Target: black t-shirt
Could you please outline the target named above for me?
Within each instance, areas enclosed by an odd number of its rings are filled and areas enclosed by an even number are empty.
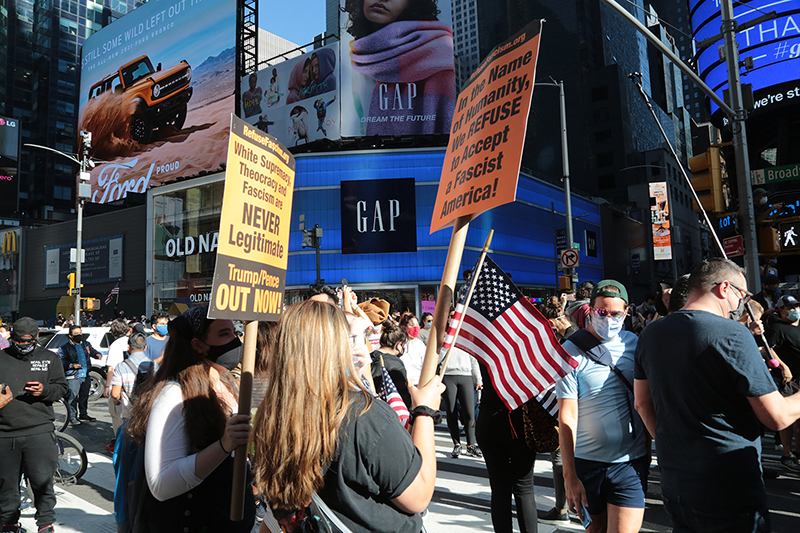
[[[775,351],[780,358],[790,369],[793,376],[800,376],[800,327],[780,320],[775,320],[769,327],[766,333],[767,340],[769,344]]]
[[[400,495],[412,484],[421,468],[422,460],[420,452],[413,444],[409,433],[402,427],[396,414],[387,403],[375,398],[366,412],[362,413],[366,400],[359,394],[351,403],[339,434],[336,455],[325,475],[324,487],[319,491],[319,495],[353,532],[419,533],[423,525],[419,514],[409,515],[400,511],[389,502]]]
[[[377,350],[371,354],[372,363],[371,368],[374,383],[376,388],[380,389],[382,381],[382,376],[380,360],[382,355],[385,367],[405,404],[409,410],[412,408],[412,402],[408,386],[408,380],[406,370],[404,365],[398,356]]]
[[[758,350],[752,334],[740,323],[704,311],[687,310],[676,312],[647,326],[642,332],[636,350],[635,379],[648,380],[657,417],[655,440],[662,474],[662,491],[685,499],[707,509],[753,508],[764,504],[766,496],[761,474],[761,426],[747,398],[761,396],[775,391],[776,387]]]

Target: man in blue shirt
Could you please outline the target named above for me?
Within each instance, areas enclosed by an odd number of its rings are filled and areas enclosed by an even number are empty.
[[[615,280],[603,280],[596,285],[591,294],[587,328],[574,333],[562,346],[579,361],[579,367],[559,381],[556,388],[559,406],[559,433],[567,498],[570,510],[583,516],[582,505],[592,518],[586,532],[633,533],[640,530],[644,514],[644,482],[649,466],[643,425],[633,408],[632,388],[634,359],[637,337],[631,332],[622,330],[628,307],[628,295],[625,287]]]
[[[729,260],[711,258],[698,266],[689,277],[689,299],[682,309],[648,326],[642,333],[636,354],[635,381],[635,405],[657,442],[662,497],[676,531],[727,531],[770,532],[769,517],[761,469],[761,423],[775,430],[784,429],[800,417],[800,394],[784,398],[777,390],[750,331],[736,320],[741,317],[750,298],[743,269]]]
[[[83,421],[92,422],[96,420],[88,414],[88,400],[91,382],[88,373],[91,367],[90,358],[101,359],[100,355],[82,335],[82,328],[76,324],[69,327],[69,342],[58,349],[57,353],[62,362],[68,385],[67,399],[69,407],[70,423],[79,424]]]

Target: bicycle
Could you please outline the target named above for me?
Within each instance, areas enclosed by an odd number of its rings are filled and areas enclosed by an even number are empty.
[[[69,407],[65,397],[56,402],[53,402],[53,408],[55,416],[54,424],[56,432],[62,432],[66,430],[69,425],[69,421],[70,417],[69,412]]]
[[[86,471],[88,467],[88,460],[86,452],[81,443],[73,437],[57,430],[55,433],[58,449],[58,462],[55,474],[55,481],[66,485],[76,483]]]

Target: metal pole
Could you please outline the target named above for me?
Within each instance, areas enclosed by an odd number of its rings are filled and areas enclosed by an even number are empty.
[[[320,257],[320,241],[317,235],[317,229],[319,225],[315,223],[314,230],[314,241],[316,256],[316,278],[315,285],[321,285]]]
[[[76,197],[78,202],[77,209],[77,224],[76,247],[75,291],[78,293],[74,297],[74,320],[73,325],[81,326],[80,319],[81,284],[82,234],[83,200],[80,195],[80,184],[82,184],[82,178],[79,178],[79,183]],[[86,152],[83,139],[81,136],[81,151],[80,168],[81,176],[87,171],[88,163],[88,155]]]
[[[565,99],[563,81],[559,81],[560,112],[561,124],[562,150],[562,159],[564,175],[563,179],[564,183],[567,237],[567,245],[570,250],[573,248],[574,237],[573,232],[572,213],[569,171],[566,116]],[[567,272],[570,282],[570,286],[574,291],[573,276],[573,269],[568,267]]]
[[[758,293],[761,289],[755,223],[755,217],[750,179],[749,153],[745,125],[746,113],[743,108],[742,93],[740,79],[738,45],[735,40],[737,24],[733,18],[732,0],[721,0],[722,24],[721,29],[724,39],[725,53],[728,70],[729,92],[734,115],[732,119],[732,126],[739,195],[739,226],[743,235],[745,253],[743,258],[747,276],[748,287],[751,292]]]

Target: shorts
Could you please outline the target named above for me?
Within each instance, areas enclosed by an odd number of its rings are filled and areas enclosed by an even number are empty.
[[[587,509],[591,515],[598,515],[606,512],[606,504],[630,508],[645,508],[643,481],[649,469],[649,463],[647,455],[627,462],[617,463],[608,463],[575,458],[575,467],[577,476],[583,483],[588,503]]]

